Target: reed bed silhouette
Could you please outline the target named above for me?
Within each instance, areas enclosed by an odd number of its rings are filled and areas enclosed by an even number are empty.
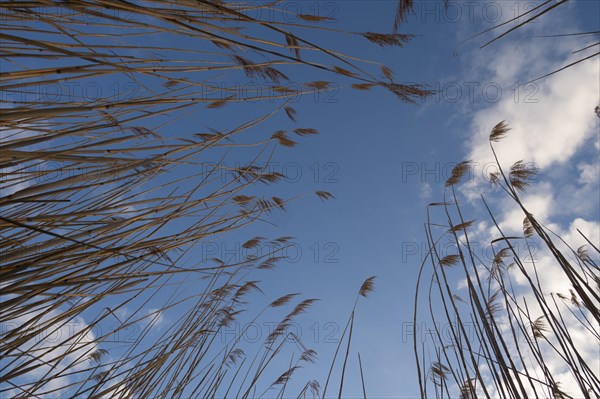
[[[428,320],[430,340],[418,340],[419,334],[414,334],[413,343],[421,397],[500,398],[597,398],[600,394],[600,380],[593,353],[587,353],[582,346],[598,347],[600,336],[598,325],[600,318],[600,271],[598,265],[599,247],[578,230],[586,245],[574,249],[527,210],[519,195],[533,183],[536,171],[522,161],[518,161],[507,170],[503,169],[492,144],[505,138],[510,130],[506,122],[500,122],[492,130],[488,138],[498,169],[489,176],[491,182],[507,195],[512,205],[523,213],[523,234],[518,236],[505,234],[497,217],[482,195],[482,203],[495,227],[497,237],[489,243],[494,255],[491,262],[481,254],[472,227],[474,220],[468,220],[458,198],[456,188],[470,168],[468,161],[458,164],[447,181],[444,201],[428,205],[425,229],[429,250],[420,268],[418,286],[415,294],[414,321]],[[571,288],[564,292],[550,292],[539,276],[552,272],[552,279],[568,283]],[[456,253],[441,253],[438,243],[445,240],[452,242]],[[456,281],[464,281],[466,295],[457,286]],[[442,209],[438,218],[431,215],[436,209]],[[548,253],[548,260],[533,254]]]

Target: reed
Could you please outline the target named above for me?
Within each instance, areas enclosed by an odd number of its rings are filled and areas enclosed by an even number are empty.
[[[293,338],[285,327],[312,305],[315,299],[300,300],[252,357],[242,351],[239,336],[220,342],[221,332],[238,319],[261,286],[251,275],[258,270],[275,268],[291,237],[271,239],[250,236],[243,246],[247,250],[266,243],[271,250],[258,256],[199,259],[192,254],[200,243],[224,239],[225,235],[262,220],[305,194],[285,199],[270,187],[286,178],[268,165],[278,147],[295,147],[302,138],[319,133],[314,128],[298,126],[294,98],[332,90],[333,84],[361,89],[382,88],[409,104],[430,93],[423,86],[396,84],[388,67],[320,46],[307,38],[309,33],[346,36],[383,46],[403,46],[411,35],[337,31],[322,24],[328,19],[319,15],[293,14],[278,1],[263,4],[206,0],[157,1],[70,0],[56,1],[1,2],[2,32],[0,179],[1,291],[0,393],[16,398],[35,397],[162,397],[166,398],[213,397],[255,397],[262,388],[278,389],[281,397],[298,366],[314,361],[316,353],[307,347],[275,381],[268,381],[276,359]],[[289,294],[260,309],[255,302],[250,309],[260,318],[297,299]],[[318,395],[319,383],[310,380],[298,396]],[[165,313],[171,321],[164,331],[154,328]],[[227,127],[206,127],[203,120],[216,120]],[[315,196],[324,201],[334,196],[319,190]],[[274,119],[280,128],[274,132],[265,132]],[[248,88],[222,83],[249,82]],[[220,178],[223,171],[234,177],[225,182]]]
[[[429,251],[420,268],[414,308],[414,324],[428,312],[433,342],[419,342],[415,333],[413,344],[418,373],[421,397],[502,398],[544,397],[551,398],[592,398],[600,396],[600,380],[596,369],[582,345],[593,342],[600,344],[598,325],[600,318],[600,275],[597,261],[600,251],[589,239],[579,232],[588,245],[574,249],[527,210],[519,195],[531,185],[535,172],[522,161],[516,162],[507,170],[503,169],[492,144],[505,138],[511,129],[502,121],[492,129],[489,138],[491,150],[496,160],[497,171],[490,177],[490,181],[506,194],[514,207],[523,213],[523,234],[517,237],[505,234],[493,211],[482,196],[482,204],[496,229],[497,237],[490,242],[494,257],[491,262],[482,255],[470,229],[473,221],[466,221],[456,190],[467,170],[468,162],[459,164],[446,183],[446,196],[443,202],[428,205],[425,228]],[[568,292],[550,292],[540,279],[540,273],[552,273],[554,280],[568,282],[571,287]],[[436,244],[444,240],[452,242],[457,253],[443,255]],[[460,297],[455,281],[464,281],[467,293],[465,298]],[[444,223],[440,223],[430,215],[436,209],[440,209]],[[549,254],[542,263],[534,254]],[[569,394],[563,387],[567,381],[569,386]]]

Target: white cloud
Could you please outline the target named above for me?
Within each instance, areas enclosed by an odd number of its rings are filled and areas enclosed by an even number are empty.
[[[51,324],[52,320],[61,316],[61,312],[55,309],[39,308],[1,324],[2,332],[15,331],[21,326],[25,326],[26,331],[38,331],[35,335],[22,342],[13,354],[17,355],[15,362],[4,372],[6,373],[31,361],[28,366],[36,366],[24,375],[13,378],[11,382],[20,388],[13,391],[16,396],[23,389],[38,398],[50,399],[59,397],[67,392],[69,385],[76,381],[79,373],[86,373],[92,362],[90,355],[98,349],[93,333],[84,319],[78,316],[72,318],[66,322]]]
[[[148,323],[150,327],[158,327],[164,324],[166,320],[163,311],[157,308],[151,308],[147,310],[147,317]]]
[[[600,177],[600,163],[596,162],[591,163],[582,163],[578,165],[578,170],[580,171],[580,175],[578,179],[578,183],[583,184],[589,184],[598,185],[598,181]]]
[[[598,145],[600,124],[594,109],[600,102],[600,57],[593,58],[552,76],[517,88],[516,83],[522,84],[559,68],[580,58],[580,54],[564,57],[583,43],[577,38],[562,38],[549,45],[532,36],[541,33],[578,30],[572,23],[573,17],[566,6],[560,14],[551,14],[534,24],[530,24],[519,34],[510,35],[487,48],[469,55],[469,75],[471,80],[479,82],[482,87],[485,82],[493,82],[502,88],[502,96],[498,101],[478,111],[468,110],[471,121],[467,144],[468,158],[478,162],[481,167],[494,161],[489,146],[488,136],[493,126],[504,119],[512,129],[508,138],[494,145],[504,168],[519,160],[533,162],[544,171],[550,173],[569,162],[577,151],[588,145]],[[587,182],[598,179],[598,158],[592,163],[580,166],[582,177]],[[469,185],[469,190],[479,191],[482,178]],[[475,173],[480,177],[483,173]]]
[[[600,87],[598,76],[600,61],[596,59],[576,66],[559,78],[552,78],[539,84],[539,103],[535,104],[515,103],[513,99],[505,97],[496,105],[476,113],[472,123],[473,140],[469,144],[469,157],[481,164],[493,161],[489,146],[488,136],[493,126],[505,119],[512,129],[508,138],[494,146],[503,165],[510,165],[519,160],[535,162],[539,168],[546,170],[555,167],[570,160],[578,149],[597,135],[598,119],[592,110],[599,100]]]
[[[432,188],[430,184],[426,182],[423,182],[419,184],[419,197],[426,200],[430,198],[431,198],[432,192]]]

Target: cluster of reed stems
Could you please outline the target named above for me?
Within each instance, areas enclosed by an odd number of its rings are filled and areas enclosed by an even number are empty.
[[[585,347],[600,346],[600,270],[598,264],[599,247],[578,230],[585,245],[574,249],[527,210],[519,195],[531,183],[536,171],[520,160],[507,170],[503,169],[492,144],[503,139],[509,131],[509,126],[502,121],[492,129],[489,140],[497,168],[489,180],[506,194],[513,205],[523,213],[523,235],[507,235],[483,196],[482,201],[498,236],[489,243],[494,255],[491,262],[482,255],[472,230],[473,220],[467,220],[457,197],[456,187],[470,168],[469,162],[459,163],[446,183],[446,194],[443,202],[430,204],[427,209],[426,235],[429,251],[421,266],[415,300],[414,321],[428,319],[429,331],[414,335],[413,343],[422,397],[499,398],[595,398],[600,396],[600,379],[594,354],[586,352]],[[569,292],[550,292],[539,275],[552,273],[552,279],[570,284]],[[441,253],[437,244],[443,239],[453,243],[454,253]],[[433,209],[443,209],[439,222],[429,214]],[[457,281],[464,281],[466,295],[457,286]],[[425,335],[434,339],[420,339]]]
[[[279,0],[263,4],[212,0],[145,1],[95,0],[41,1],[2,1],[1,6],[0,193],[1,293],[0,394],[15,398],[44,397],[130,398],[259,397],[264,389],[281,398],[294,371],[304,363],[314,361],[316,353],[308,348],[294,357],[291,365],[272,382],[274,360],[292,339],[286,327],[315,301],[311,299],[300,300],[281,318],[281,322],[252,355],[245,355],[238,336],[221,343],[220,334],[248,307],[245,299],[261,290],[250,274],[277,266],[291,237],[271,239],[250,236],[241,247],[248,250],[267,243],[271,250],[258,256],[200,259],[196,253],[199,243],[220,239],[285,207],[293,198],[280,198],[265,187],[286,179],[268,166],[276,148],[296,146],[298,138],[318,133],[316,129],[296,126],[297,114],[291,100],[344,85],[359,90],[381,87],[407,103],[430,93],[420,86],[396,83],[390,68],[327,49],[306,38],[311,34],[348,36],[384,47],[404,45],[411,35],[340,31],[324,24],[330,17],[302,13],[294,15]],[[261,310],[253,303],[255,318],[297,300],[294,293],[271,302]],[[310,380],[296,396],[319,395],[319,383]],[[166,313],[170,324],[161,330],[155,328]],[[322,201],[333,197],[326,191],[315,192]],[[222,169],[235,177],[223,182]],[[234,82],[253,83],[242,88]]]

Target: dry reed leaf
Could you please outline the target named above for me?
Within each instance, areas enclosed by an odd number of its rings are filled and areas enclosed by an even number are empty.
[[[497,124],[494,127],[491,132],[489,136],[489,140],[493,142],[498,142],[504,138],[506,137],[507,133],[511,130],[508,126],[505,121],[502,121]]]
[[[356,83],[351,85],[351,87],[354,89],[365,91],[377,86],[376,84],[372,83]]]
[[[578,247],[577,252],[576,250],[578,258],[583,261],[591,261],[586,245],[581,245],[583,246]]]
[[[541,339],[539,338],[544,338],[544,333],[548,331],[548,327],[546,325],[544,321],[544,316],[540,316],[533,322],[531,326],[533,335],[536,338]]]
[[[357,74],[347,70],[338,66],[334,66],[333,69],[333,70],[335,73],[350,77],[355,77],[359,76]]]
[[[524,235],[527,239],[528,238],[532,237],[535,231],[531,222],[528,216],[526,216],[523,221],[523,229]]]
[[[269,306],[272,307],[279,307],[284,305],[287,303],[296,296],[300,294],[297,293],[293,293],[295,294],[288,294],[283,296],[272,302]]]
[[[301,355],[299,360],[302,361],[306,362],[315,363],[316,361],[317,356],[317,352],[311,349],[307,349]]]
[[[396,46],[401,47],[403,46],[414,37],[414,35],[408,34],[400,34],[396,33],[392,34],[384,34],[372,32],[361,33],[364,37],[373,43],[377,44],[382,47],[389,46]]]
[[[367,297],[369,293],[373,291],[374,289],[374,281],[376,277],[377,276],[371,276],[364,281],[359,290],[359,295],[365,297]]]
[[[330,200],[328,199],[335,198],[331,193],[323,191],[316,191],[315,194],[323,201]]]
[[[443,379],[443,380],[447,379],[447,374],[449,373],[450,369],[446,366],[439,362],[435,362],[431,364],[430,370],[432,374],[432,380],[433,378],[435,383],[439,379]]]
[[[463,223],[461,223],[457,225],[452,226],[449,230],[451,232],[460,232],[460,231],[468,229],[476,220],[470,220],[472,221],[467,221]]]
[[[259,237],[255,237],[245,242],[242,246],[242,247],[247,249],[256,247],[260,245],[261,241],[265,239],[264,237],[258,236]]]
[[[285,211],[286,210],[284,204],[285,206],[285,201],[278,197],[272,197],[273,202],[277,205],[280,209]]]
[[[314,81],[312,82],[304,83],[304,86],[310,89],[315,90],[324,90],[329,88],[331,84],[331,82],[325,81]]]
[[[220,108],[224,106],[236,97],[235,95],[231,95],[223,99],[217,100],[214,101],[209,103],[206,107],[210,109],[215,109]]]
[[[287,106],[289,107],[285,107],[284,109],[289,119],[293,121],[294,122],[296,122],[296,111],[294,108]]]
[[[297,14],[298,17],[303,20],[309,22],[314,22],[331,21],[335,21],[336,19],[331,17],[314,15],[302,14]]]
[[[456,265],[456,263],[460,260],[460,256],[455,254],[449,254],[451,255],[447,255],[441,259],[439,263],[441,266],[448,267]]]
[[[278,379],[271,385],[277,385],[286,384],[291,378],[293,374],[300,366],[293,366],[278,377]]]
[[[275,132],[271,137],[272,139],[276,139],[277,140],[279,144],[285,147],[293,147],[298,143],[288,138],[285,131],[280,130],[280,131]]]
[[[312,298],[314,299],[308,299],[304,300],[297,305],[292,311],[289,315],[290,318],[306,312],[306,310],[315,302],[319,300],[317,299]]]
[[[471,161],[462,161],[453,168],[451,174],[450,178],[448,178],[445,184],[447,188],[448,187],[453,186],[459,183],[462,178],[470,169]]]
[[[293,53],[297,59],[301,60],[300,53],[300,49],[299,44],[297,38],[293,35],[289,33],[286,33],[285,35],[287,46]]]
[[[294,133],[295,133],[300,136],[310,135],[314,135],[318,134],[318,131],[316,129],[312,128],[296,128],[298,129],[294,129]]]
[[[398,0],[395,18],[393,28],[393,33],[397,32],[398,28],[402,22],[406,21],[409,14],[414,8],[414,0]]]
[[[381,65],[380,68],[382,73],[388,80],[393,81],[393,74],[392,70],[388,67],[384,65]]]
[[[523,191],[533,182],[532,179],[537,173],[537,168],[532,164],[527,164],[521,160],[516,162],[510,167],[509,180],[511,184],[516,190]]]

